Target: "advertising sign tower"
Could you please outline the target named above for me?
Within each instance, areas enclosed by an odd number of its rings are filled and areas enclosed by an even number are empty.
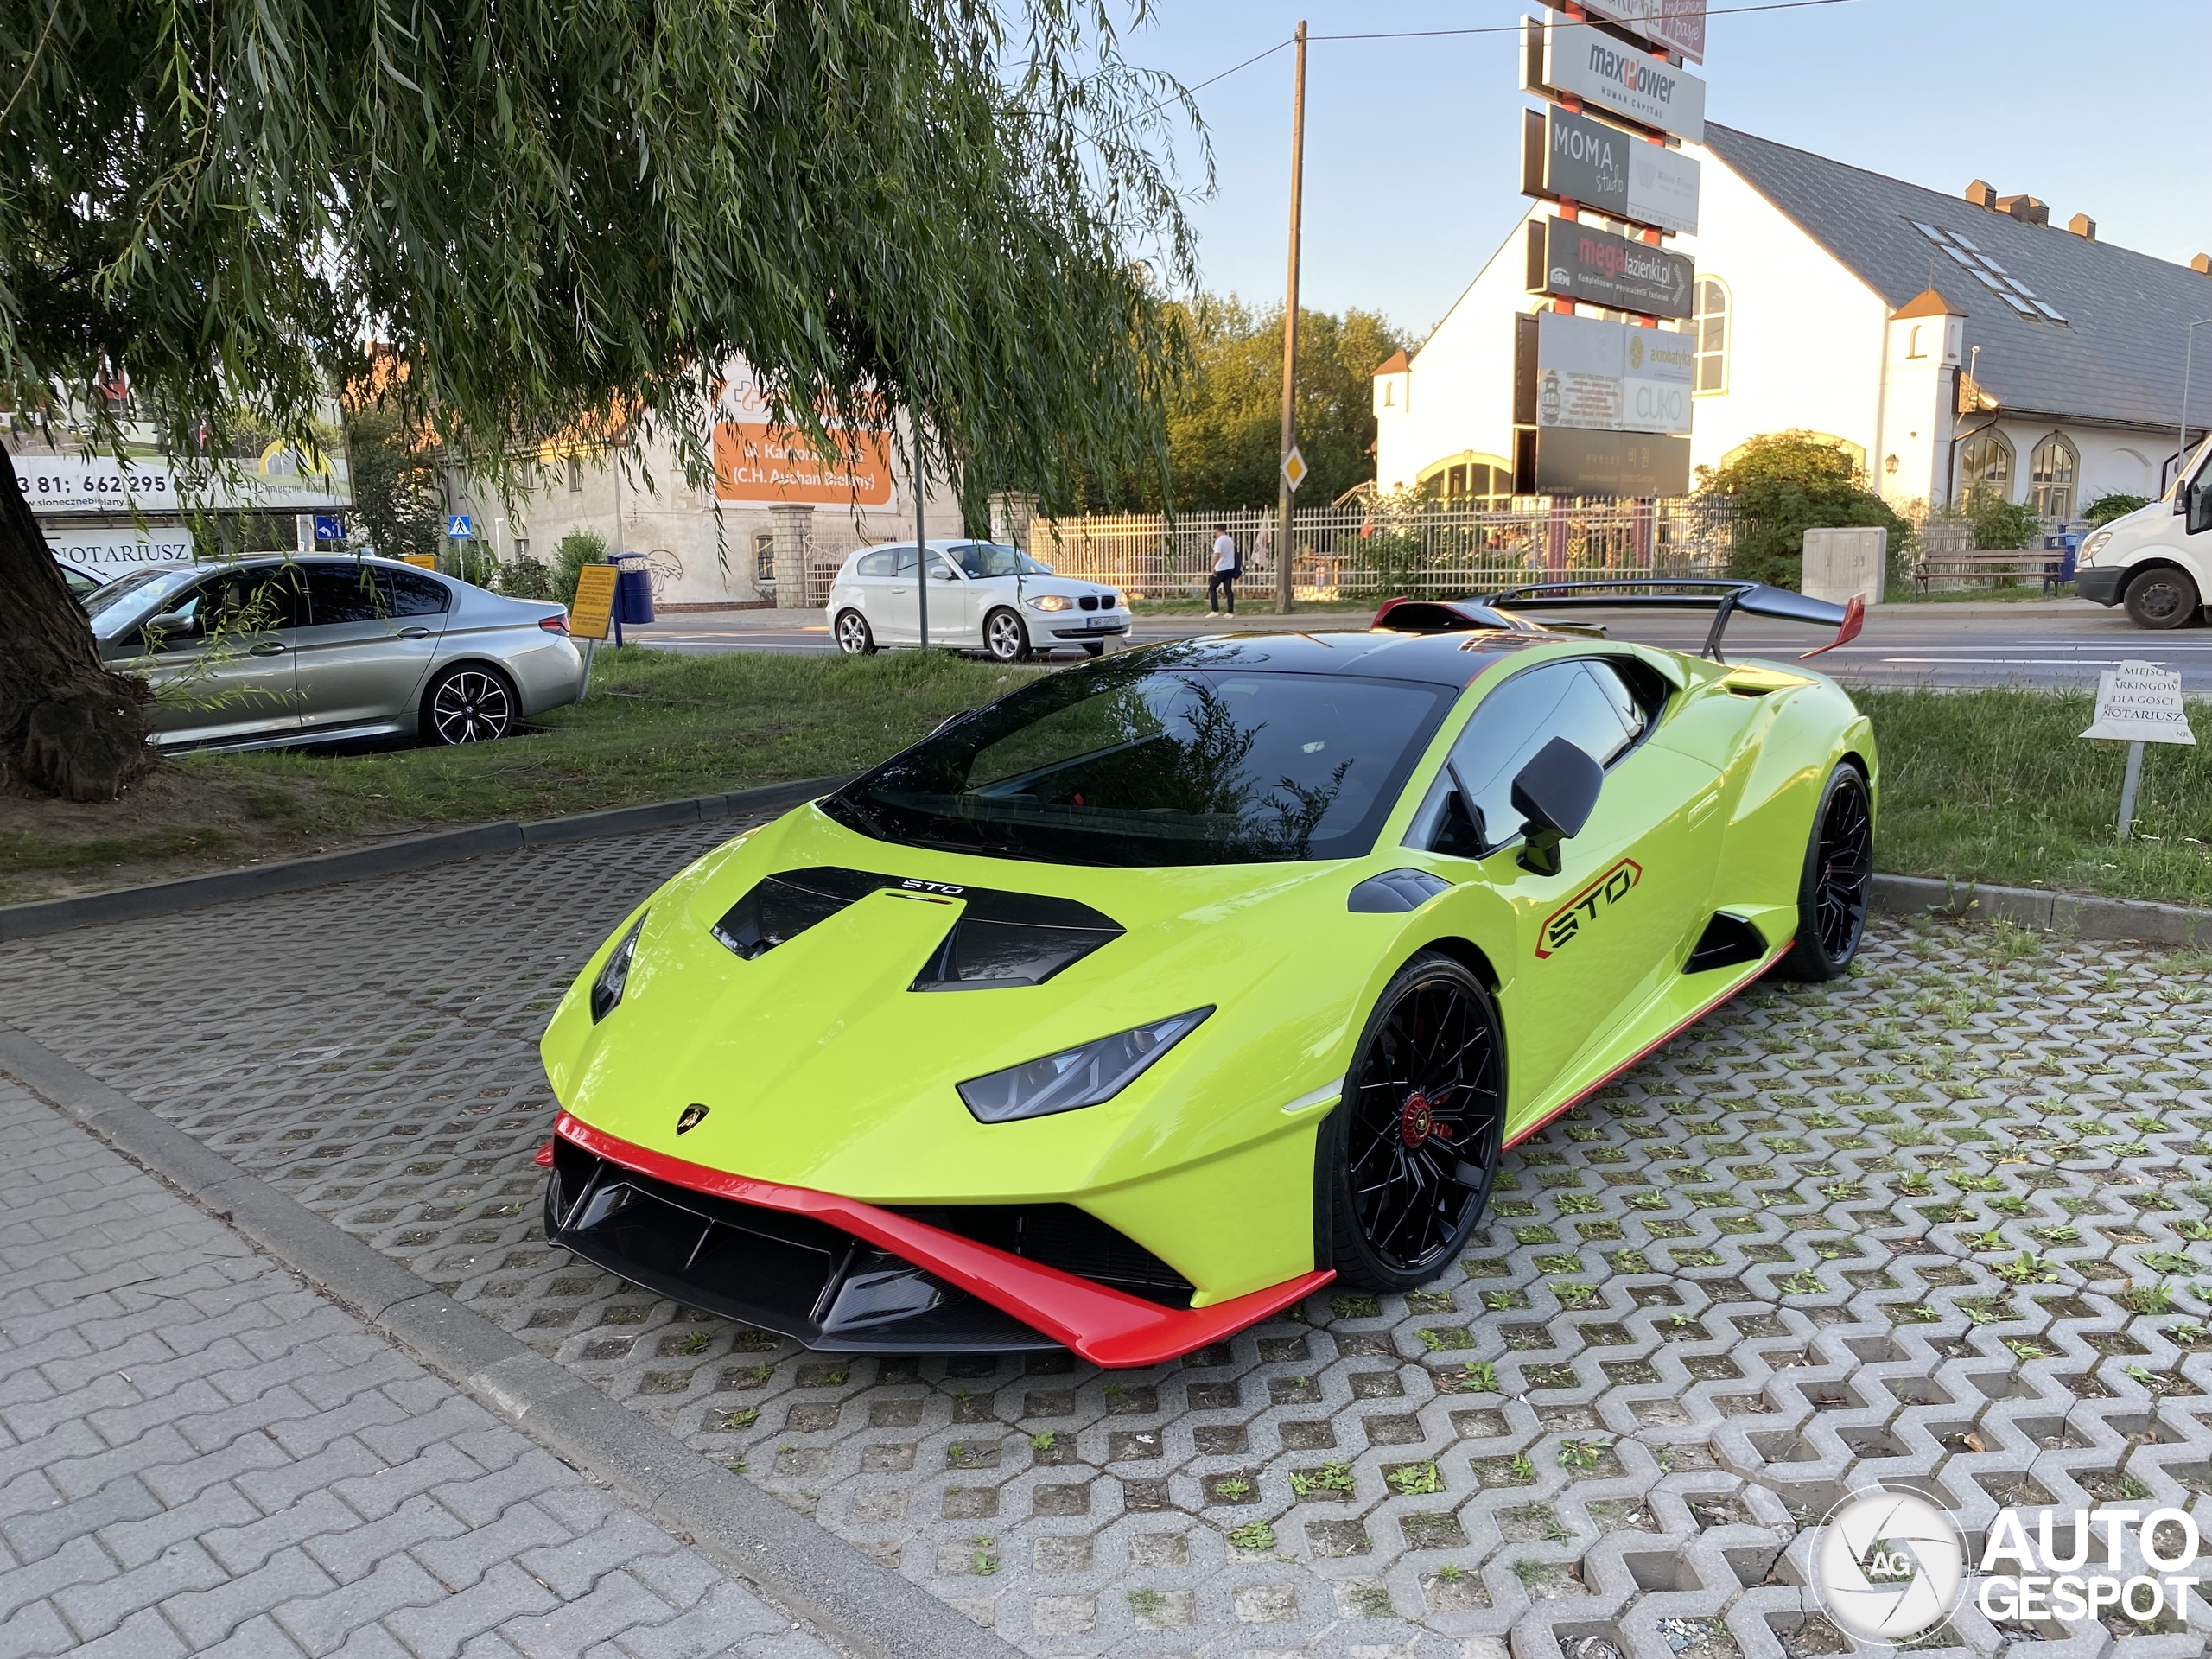
[[[1529,225],[1527,288],[1537,304],[1516,320],[1513,422],[1516,493],[1646,499],[1688,493],[1694,338],[1681,328],[1694,314],[1694,262],[1665,245],[1669,236],[1697,229],[1700,168],[1679,146],[1702,140],[1707,86],[1685,66],[1704,58],[1707,0],[1591,0],[1562,5],[1546,21],[1522,19],[1522,86],[1545,103],[1523,123],[1522,193],[1554,205],[1554,213]]]

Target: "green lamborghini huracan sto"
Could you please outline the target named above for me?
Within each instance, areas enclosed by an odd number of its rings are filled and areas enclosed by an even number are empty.
[[[1334,1278],[1363,1289],[1412,1289],[1449,1268],[1484,1210],[1502,1152],[1764,973],[1823,980],[1852,963],[1866,919],[1878,767],[1868,722],[1832,682],[1800,666],[1721,660],[1726,619],[1738,610],[1857,629],[1857,613],[1740,583],[1620,594],[1549,590],[1479,603],[1393,602],[1366,632],[1210,638],[1145,647],[1043,677],[963,716],[838,791],[719,847],[651,893],[583,969],[542,1040],[561,1114],[545,1151],[549,1237],[643,1287],[826,1350],[898,1352],[1066,1347],[1103,1366],[1155,1364],[1284,1308]],[[1594,603],[1701,605],[1717,613],[1706,655],[1688,657],[1524,613]]]

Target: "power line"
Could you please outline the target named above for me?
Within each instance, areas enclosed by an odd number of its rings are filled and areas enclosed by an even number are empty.
[[[1516,24],[1457,29],[1326,35],[1310,35],[1312,41],[1357,41],[1426,38],[1519,33],[1522,25]],[[1766,0],[1765,3],[1708,9],[1707,17],[1802,9],[1850,3],[1852,0]],[[1554,25],[1568,27],[1608,20],[1586,18]]]

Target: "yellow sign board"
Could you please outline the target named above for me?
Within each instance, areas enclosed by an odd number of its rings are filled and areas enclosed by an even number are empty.
[[[432,555],[402,555],[399,561],[421,569],[435,570],[436,567],[436,557]]]
[[[569,629],[572,637],[603,640],[609,636],[618,568],[611,564],[586,564],[580,569],[576,591],[569,611]]]

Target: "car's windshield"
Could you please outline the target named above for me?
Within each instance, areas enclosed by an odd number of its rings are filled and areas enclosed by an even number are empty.
[[[843,824],[879,839],[1039,861],[1130,867],[1319,860],[1359,856],[1368,850],[1416,760],[1457,693],[1453,688],[1402,682],[1247,670],[1222,665],[1124,666],[1110,663],[1057,674],[960,720],[849,785],[824,805]]]
[[[188,567],[143,569],[130,573],[105,586],[84,600],[84,607],[94,624],[92,631],[97,637],[108,639],[141,617],[151,613],[150,607],[187,585],[199,572]]]
[[[969,543],[953,547],[950,552],[969,579],[1019,575],[1046,575],[1053,574],[1049,567],[1008,545],[987,543]]]

